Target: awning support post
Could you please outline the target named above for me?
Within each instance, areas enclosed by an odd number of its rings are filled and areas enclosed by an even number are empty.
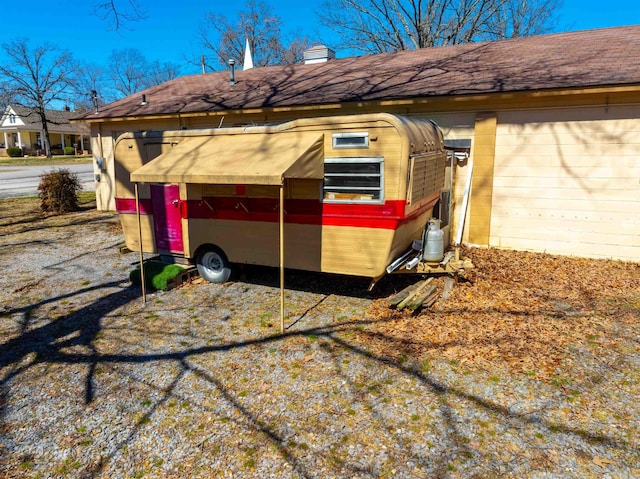
[[[281,334],[284,334],[284,179],[283,182],[280,186],[280,197],[279,220],[280,231],[279,238],[280,274],[280,318]]]
[[[146,304],[146,291],[143,258],[142,233],[140,207],[139,196],[138,183],[134,183],[136,205],[136,209],[138,229],[139,249],[139,257],[141,277],[141,283],[143,304]]]

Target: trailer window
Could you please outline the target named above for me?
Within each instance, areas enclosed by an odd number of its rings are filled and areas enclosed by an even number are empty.
[[[369,157],[365,158],[325,158],[323,197],[327,202],[383,202],[383,192],[384,179],[383,174],[383,157]]]
[[[369,148],[369,136],[367,132],[350,132],[348,133],[334,133],[332,137],[334,149],[347,148]]]

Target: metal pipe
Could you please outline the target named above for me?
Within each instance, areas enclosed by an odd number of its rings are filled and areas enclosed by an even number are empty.
[[[233,59],[229,59],[228,62],[228,64],[230,68],[230,84],[232,87],[235,83],[235,62]]]
[[[145,277],[144,270],[143,253],[142,240],[141,217],[140,211],[139,196],[138,183],[134,183],[135,194],[136,204],[136,210],[138,227],[139,245],[139,257],[141,276],[141,283],[143,304],[146,304],[146,296]]]

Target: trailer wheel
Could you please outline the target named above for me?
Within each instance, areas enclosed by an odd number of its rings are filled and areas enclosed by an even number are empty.
[[[196,260],[196,266],[201,277],[210,282],[217,283],[222,283],[227,281],[231,275],[231,271],[227,257],[221,249],[213,246],[208,246],[202,248],[198,253]]]

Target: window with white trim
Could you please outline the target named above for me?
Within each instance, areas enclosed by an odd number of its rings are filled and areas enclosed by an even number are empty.
[[[358,157],[356,158],[325,158],[324,167],[323,199],[328,202],[345,202],[358,203],[375,202],[380,203],[384,201],[384,157]]]
[[[334,149],[347,148],[369,148],[369,136],[368,132],[346,132],[344,133],[334,133],[332,136],[332,145]]]

